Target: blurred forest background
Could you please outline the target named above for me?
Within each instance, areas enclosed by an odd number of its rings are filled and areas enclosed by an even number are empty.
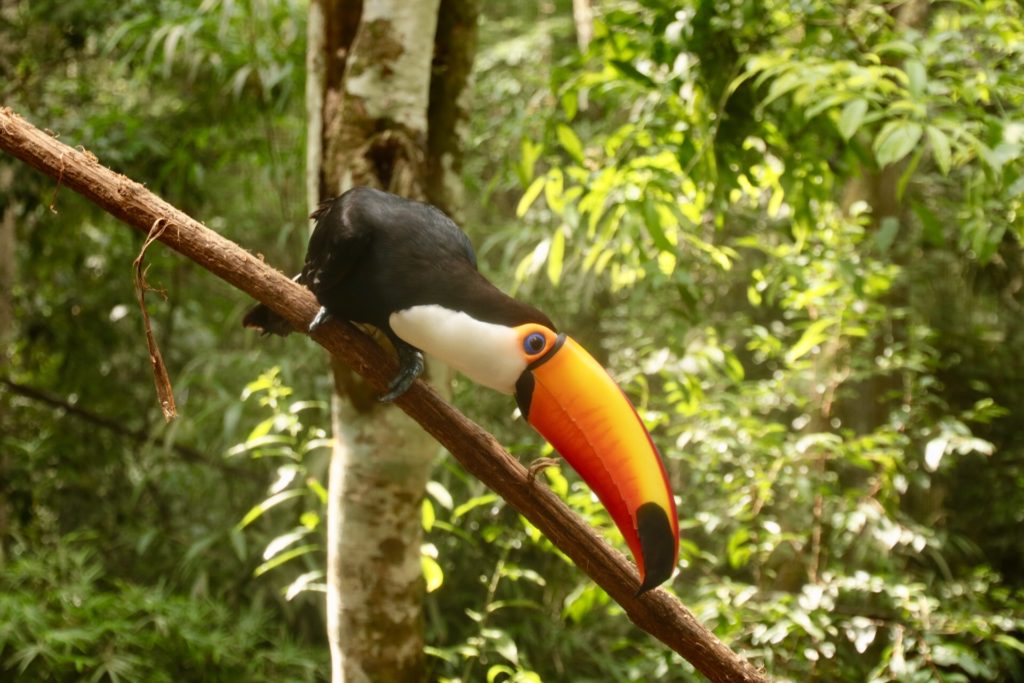
[[[666,459],[681,505],[681,570],[669,587],[719,636],[780,680],[971,681],[1024,679],[1024,15],[1014,1],[602,0],[593,5],[592,36],[578,35],[572,1],[483,2],[464,143],[462,223],[477,247],[482,269],[501,286],[540,306],[605,362],[639,407]],[[265,340],[239,327],[248,298],[163,248],[149,250],[150,280],[167,291],[149,304],[182,417],[164,426],[154,393],[130,271],[142,239],[94,207],[7,156],[0,161],[0,680],[302,681],[328,679],[323,600],[323,526],[331,385],[324,353],[303,337]],[[79,146],[287,272],[298,268],[306,243],[304,72],[307,4],[301,0],[1,1],[0,6],[0,103]],[[687,664],[630,624],[620,609],[512,510],[439,450],[423,507],[426,640],[432,681],[685,681],[699,678]],[[542,441],[513,416],[512,401],[456,377],[453,401],[525,461],[544,451]],[[571,470],[546,470],[550,486],[611,538],[615,528]]]

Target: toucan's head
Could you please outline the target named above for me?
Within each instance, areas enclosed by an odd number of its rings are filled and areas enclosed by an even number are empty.
[[[524,418],[567,460],[596,494],[623,535],[637,563],[641,577],[640,593],[660,585],[672,575],[678,555],[678,523],[675,505],[660,454],[629,400],[600,364],[573,339],[535,322],[513,326],[483,322],[466,314],[434,306],[419,306],[391,315],[391,326],[400,337],[457,368],[477,382],[515,396]]]

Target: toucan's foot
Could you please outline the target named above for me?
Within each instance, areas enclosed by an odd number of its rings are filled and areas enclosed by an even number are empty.
[[[535,480],[538,474],[549,467],[554,467],[558,465],[558,460],[546,457],[542,457],[533,461],[529,466],[527,480],[532,484]]]
[[[387,393],[379,397],[379,401],[387,403],[393,401],[407,391],[412,384],[424,371],[424,361],[421,351],[399,340],[395,345],[399,360],[399,372],[389,384]]]
[[[317,330],[322,325],[330,319],[331,315],[325,307],[321,306],[315,317],[311,322],[308,328],[308,332],[311,334]]]

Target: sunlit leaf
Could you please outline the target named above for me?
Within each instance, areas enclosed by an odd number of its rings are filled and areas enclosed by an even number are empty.
[[[535,165],[543,150],[543,145],[525,137],[521,142],[519,163],[516,167],[519,177],[519,181],[523,186],[531,182],[534,178]],[[527,210],[524,207],[523,214]]]
[[[428,494],[444,508],[450,510],[454,507],[454,503],[452,495],[444,485],[434,480],[430,480],[426,485],[426,490]]]
[[[516,209],[516,214],[519,218],[523,217],[545,188],[547,180],[547,176],[537,176],[531,183],[521,198]]]
[[[254,577],[260,576],[271,570],[297,558],[319,550],[319,546],[314,544],[307,544],[309,545],[300,546],[279,554],[272,559],[259,565],[253,572]]]
[[[297,597],[301,592],[309,590],[324,590],[325,585],[317,583],[324,578],[324,573],[320,570],[313,570],[302,574],[295,579],[285,588],[284,593],[286,600],[290,601]]]
[[[490,493],[479,496],[470,499],[464,503],[456,507],[451,516],[456,519],[463,516],[478,507],[491,504],[498,500],[498,496]]]
[[[271,416],[258,423],[252,430],[245,440],[248,442],[254,442],[267,435],[273,427],[277,419],[277,416]]]
[[[565,207],[566,199],[563,193],[564,185],[564,176],[563,171],[559,168],[553,168],[548,171],[547,180],[543,188],[545,199],[550,209],[557,214],[562,214]]]
[[[276,556],[286,548],[307,535],[311,531],[305,527],[301,527],[276,537],[268,543],[262,555],[262,559],[269,560]]]
[[[283,502],[302,496],[305,492],[301,489],[289,489],[269,497],[251,508],[237,525],[238,530],[244,528],[260,517],[267,511]]]
[[[798,341],[790,348],[785,357],[787,364],[791,364],[798,360],[808,353],[817,346],[829,338],[826,332],[836,324],[836,320],[832,318],[822,318],[809,325],[805,330]]]
[[[917,146],[924,131],[921,125],[915,122],[903,120],[887,122],[882,128],[874,142],[873,148],[878,165],[883,167],[901,160]]]
[[[859,98],[850,101],[844,106],[841,112],[838,124],[838,131],[844,140],[849,140],[855,134],[862,124],[868,109],[868,103],[866,99]]]
[[[420,562],[426,585],[426,591],[429,593],[433,592],[441,587],[444,581],[444,573],[439,563],[434,559],[425,555],[421,555]]]
[[[929,125],[926,129],[933,157],[940,171],[945,175],[949,173],[951,166],[951,151],[949,139],[943,131],[935,126]]]
[[[322,504],[326,504],[328,497],[328,491],[315,477],[308,477],[306,483],[308,488],[315,493]]]
[[[916,59],[909,59],[904,64],[904,68],[907,74],[908,84],[908,88],[912,96],[916,98],[922,97],[925,92],[927,81],[927,74],[926,69],[923,63]]]
[[[422,528],[427,532],[431,531],[436,520],[436,515],[433,504],[431,502],[428,498],[424,498],[421,505],[421,520]]]
[[[653,197],[648,194],[644,199],[642,206],[642,211],[645,225],[650,236],[656,247],[660,250],[671,252],[675,249],[674,245],[670,242],[662,228],[661,221],[656,202]]]
[[[556,129],[557,137],[561,145],[569,154],[573,159],[579,163],[584,163],[584,154],[583,145],[573,129],[565,125],[559,125]]]

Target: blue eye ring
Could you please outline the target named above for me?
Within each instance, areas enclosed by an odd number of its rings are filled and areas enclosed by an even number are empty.
[[[536,355],[544,351],[547,345],[547,341],[544,335],[538,332],[534,332],[526,336],[523,342],[523,347],[527,354],[532,355]]]

